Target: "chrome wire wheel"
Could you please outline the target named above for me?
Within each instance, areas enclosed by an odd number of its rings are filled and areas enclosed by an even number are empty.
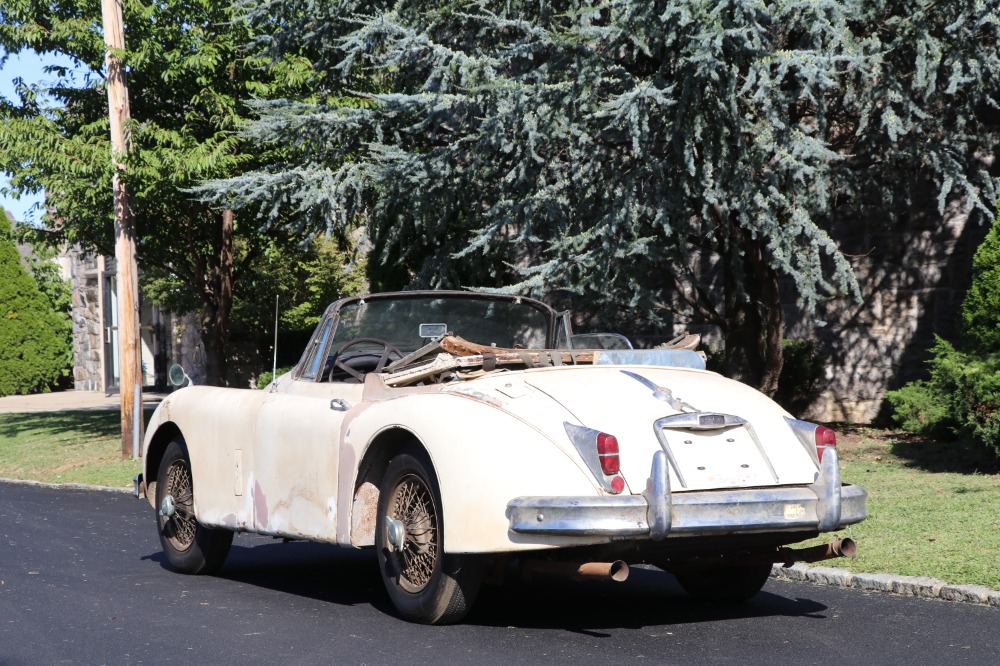
[[[401,523],[404,531],[401,547],[391,549],[389,557],[398,576],[399,586],[408,593],[419,593],[431,582],[439,556],[439,533],[436,507],[430,490],[421,478],[411,473],[401,478],[393,490],[388,503],[387,519]]]
[[[193,498],[191,470],[185,459],[179,459],[172,462],[163,481],[164,487],[164,496],[159,508],[161,533],[178,552],[187,551],[194,543],[197,530],[197,523],[193,508]]]
[[[479,589],[483,575],[483,561],[474,555],[446,554],[445,527],[441,497],[430,461],[422,451],[405,451],[392,457],[381,480],[377,510],[379,518],[374,538],[381,577],[391,601],[403,619],[428,624],[443,624],[459,621],[468,611]]]

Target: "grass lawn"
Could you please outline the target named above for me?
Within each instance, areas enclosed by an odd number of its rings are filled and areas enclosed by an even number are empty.
[[[859,556],[854,560],[838,559],[822,564],[863,572],[932,576],[955,584],[978,584],[1000,590],[1000,464],[976,450],[960,444],[930,440],[906,434],[865,428],[840,428],[839,446],[843,481],[860,485],[868,491],[869,518],[861,524],[850,527],[841,534],[857,540]]]
[[[863,486],[869,491],[869,519],[841,533],[858,541],[859,556],[856,560],[838,559],[824,564],[858,571],[932,576],[953,583],[979,584],[1000,590],[1000,462],[960,444],[940,442],[877,429],[840,426],[838,430],[843,480]],[[120,460],[120,424],[118,411],[67,411],[46,413],[0,414],[0,478],[28,479],[56,483],[80,483],[126,488],[139,470],[139,461]],[[830,534],[815,541],[828,542]]]
[[[121,460],[120,415],[118,411],[81,411],[0,414],[0,478],[32,480],[54,483],[77,483],[117,487],[131,486],[133,476],[140,471],[139,461]]]

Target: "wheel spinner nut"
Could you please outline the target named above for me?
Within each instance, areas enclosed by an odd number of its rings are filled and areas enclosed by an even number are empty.
[[[390,546],[393,550],[402,551],[405,537],[405,526],[401,521],[392,519],[388,514],[386,518],[387,539]]]
[[[168,495],[163,498],[159,511],[159,515],[165,517],[172,517],[175,513],[175,503],[172,495]]]

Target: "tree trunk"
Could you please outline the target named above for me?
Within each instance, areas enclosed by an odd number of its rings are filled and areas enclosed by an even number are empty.
[[[216,254],[211,259],[211,265],[203,271],[201,335],[205,349],[207,380],[208,385],[228,386],[228,350],[229,322],[233,304],[234,232],[234,212],[226,209],[221,216]]]
[[[782,346],[783,338],[783,317],[777,271],[768,263],[763,246],[741,229],[734,229],[736,242],[731,243],[723,258],[726,319],[728,323],[725,332],[727,374],[733,378],[756,387],[769,397],[776,393],[783,360]]]

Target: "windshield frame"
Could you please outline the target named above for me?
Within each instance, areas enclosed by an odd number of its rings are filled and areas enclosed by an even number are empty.
[[[340,322],[340,313],[345,307],[377,300],[436,299],[479,300],[512,302],[526,305],[537,310],[545,317],[547,323],[545,349],[554,348],[558,328],[569,325],[566,319],[545,303],[529,297],[513,295],[453,290],[417,290],[415,291],[372,293],[344,298],[336,301],[327,308],[322,319],[318,324],[293,371],[293,378],[305,381],[318,381],[314,374],[304,374],[307,364],[307,359],[328,355],[328,349],[334,342]],[[329,336],[321,337],[328,321],[331,323]]]

